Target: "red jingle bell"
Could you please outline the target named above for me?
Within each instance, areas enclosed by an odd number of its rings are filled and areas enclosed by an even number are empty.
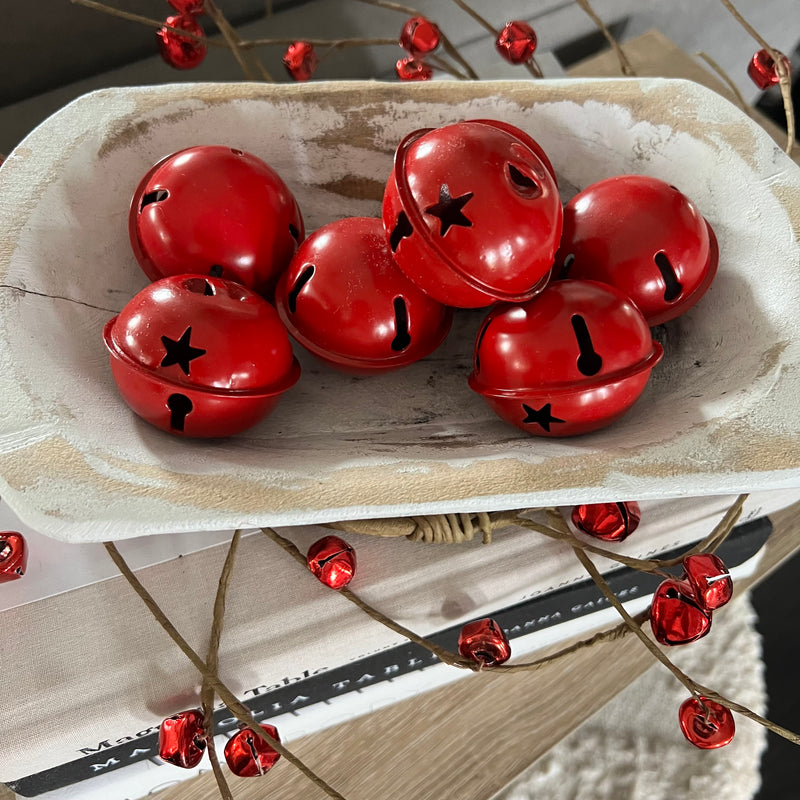
[[[733,583],[728,570],[723,561],[718,557],[709,553],[703,553],[687,556],[683,561],[685,577],[694,588],[699,603],[708,611],[712,611],[723,606],[731,599],[733,592]]]
[[[766,49],[762,49],[754,54],[747,68],[748,75],[756,86],[763,91],[780,82],[780,77],[777,70],[775,62]],[[781,53],[778,54],[783,64],[787,74],[791,74],[791,63],[788,57]]]
[[[132,199],[129,216],[129,235],[135,256],[148,278],[154,280],[171,275],[206,274],[239,282],[261,294],[271,291],[279,275],[286,267],[304,235],[303,221],[294,196],[277,173],[258,157],[226,146],[199,146],[183,150],[166,157],[151,168],[141,181]]]
[[[667,579],[661,583],[655,592],[651,607],[650,616],[651,628],[657,641],[665,645],[676,645],[685,644],[696,640],[707,634],[711,625],[711,613],[705,610],[698,601],[693,587],[686,581]]]
[[[149,285],[130,301],[120,314],[105,324],[104,337],[114,378],[125,402],[144,420],[172,434],[194,437],[220,437],[232,435],[253,426],[274,409],[281,395],[299,379],[300,367],[292,353],[289,337],[274,308],[267,301],[242,285],[216,278],[186,275],[166,278]]]
[[[661,345],[652,340],[645,320],[630,300],[613,287],[591,281],[559,281],[549,285],[538,297],[519,305],[499,305],[489,313],[478,334],[474,352],[474,368],[468,382],[500,417],[530,434],[548,436],[569,436],[589,432],[606,426],[626,412],[642,393],[652,370],[664,354]]]
[[[406,366],[429,354],[438,347],[448,333],[452,319],[452,310],[433,300],[407,278],[395,263],[380,219],[357,217],[342,219],[319,228],[302,243],[276,290],[276,307],[291,335],[312,353],[338,369],[357,374],[370,374]]]
[[[400,46],[408,52],[412,57],[423,56],[434,52],[439,46],[441,39],[441,33],[437,25],[422,16],[416,16],[408,19],[403,26],[399,41]]]
[[[399,267],[430,296],[447,305],[464,308],[487,306],[499,300],[520,301],[534,296],[546,285],[561,234],[562,210],[553,171],[540,146],[531,137],[510,124],[487,120],[475,120],[414,132],[403,139],[396,151],[393,172],[388,180],[383,203],[383,222]]]
[[[164,720],[161,724],[159,731],[159,757],[163,760],[183,768],[193,768],[201,761],[207,745],[205,736],[204,721],[204,714],[198,709],[193,709],[176,714]]]
[[[25,573],[27,567],[28,551],[26,540],[21,533],[13,531],[1,531],[0,536],[0,583],[7,582],[21,578]]]
[[[228,766],[234,774],[240,777],[253,777],[265,774],[280,758],[280,754],[276,751],[264,740],[248,728],[243,728],[228,741],[224,749],[224,756]],[[266,723],[259,726],[273,739],[280,742],[277,729],[273,726]]]
[[[679,724],[686,739],[695,746],[702,749],[712,749],[721,747],[730,743],[735,733],[735,724],[733,715],[728,708],[712,700],[702,697],[692,697],[683,702],[679,710]]]
[[[562,240],[555,262],[560,277],[595,280],[610,284],[623,291],[641,310],[651,327],[675,318],[693,306],[707,291],[716,275],[719,256],[716,238],[711,227],[691,202],[676,188],[652,177],[640,175],[625,175],[604,180],[590,186],[571,199],[564,209],[564,224]]]
[[[537,39],[534,29],[526,22],[518,20],[507,23],[497,37],[495,44],[496,49],[501,56],[512,64],[516,65],[526,63],[533,57],[537,44]]]
[[[460,633],[458,641],[458,651],[464,658],[468,658],[485,667],[491,667],[505,662],[510,658],[511,650],[509,641],[499,624],[490,617],[465,624]]]
[[[308,42],[302,41],[296,41],[289,45],[283,57],[282,61],[290,76],[296,81],[301,82],[308,81],[316,70],[319,60],[313,45]]]
[[[571,518],[575,527],[587,534],[603,541],[616,542],[621,542],[637,529],[641,518],[640,506],[634,501],[625,502],[589,504],[575,506],[572,511]]]
[[[162,57],[167,64],[177,69],[191,69],[198,66],[205,58],[207,49],[203,29],[190,12],[166,18],[166,25],[183,30],[194,35],[197,39],[179,33],[166,27],[162,27],[156,34],[157,40]]]
[[[433,69],[423,61],[412,56],[398,60],[395,67],[398,78],[403,81],[426,81],[432,79],[433,75]]]
[[[334,590],[342,589],[349,584],[355,573],[356,567],[356,557],[354,549],[346,542],[339,537],[331,535],[324,537],[313,544],[307,554],[307,563],[311,571],[319,581]]]

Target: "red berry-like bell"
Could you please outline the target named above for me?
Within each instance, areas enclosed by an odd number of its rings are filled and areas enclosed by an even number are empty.
[[[735,724],[733,715],[728,708],[705,697],[692,697],[683,702],[679,710],[679,724],[686,739],[698,748],[705,749],[712,749],[721,747],[730,743],[735,733]]]
[[[164,720],[161,724],[159,732],[159,755],[163,760],[183,768],[193,768],[200,762],[207,746],[204,727],[204,714],[198,709],[193,709],[176,714]]]
[[[657,589],[652,602],[650,615],[651,627],[657,641],[665,645],[676,645],[689,643],[703,637],[711,628],[711,613],[706,611],[699,603],[692,586],[686,581],[668,579],[661,583]]]
[[[573,524],[581,531],[603,541],[616,542],[621,542],[637,529],[641,518],[641,513],[638,503],[631,501],[626,502],[606,503],[577,505],[573,508],[571,516]]]
[[[407,57],[396,61],[396,73],[401,81],[425,81],[430,80],[433,76],[433,69],[422,60],[414,57]]]
[[[248,728],[244,728],[228,740],[224,749],[224,755],[228,766],[235,775],[242,777],[253,777],[262,775],[266,772],[276,763],[280,756],[268,743]],[[259,726],[273,739],[280,742],[277,729],[273,726],[266,723]]]
[[[536,141],[510,124],[487,120],[474,120],[411,133],[399,145],[383,202],[383,222],[398,264],[410,279],[442,304],[466,308],[486,306],[498,300],[520,301],[536,295],[546,284],[561,234],[562,210],[552,168]]]
[[[204,60],[207,50],[204,31],[191,12],[166,18],[166,25],[183,30],[194,35],[197,39],[176,32],[166,27],[162,27],[156,34],[161,54],[165,62],[174,68],[183,70],[195,68]]]
[[[224,146],[198,146],[174,153],[153,166],[141,181],[133,197],[129,215],[129,234],[135,257],[150,280],[181,274],[206,274],[239,282],[261,294],[271,292],[279,275],[286,267],[304,235],[303,221],[294,196],[277,173],[261,159],[240,150]]]
[[[593,184],[570,200],[564,209],[564,225],[561,245],[555,260],[557,276],[601,281],[621,289],[640,309],[651,327],[673,319],[692,307],[707,291],[716,275],[718,264],[718,246],[713,230],[691,201],[673,186],[649,176],[627,175],[612,178]]]
[[[779,83],[780,79],[775,62],[766,49],[762,49],[754,54],[747,68],[748,75],[757,87],[762,90],[766,90],[771,86]],[[788,74],[791,74],[791,63],[788,57],[781,53],[780,58]]]
[[[712,611],[726,604],[731,599],[733,592],[733,583],[728,570],[723,561],[718,556],[708,553],[687,556],[683,561],[685,577],[694,588],[699,602],[708,611]]]
[[[7,582],[21,578],[25,573],[27,567],[28,551],[26,540],[21,533],[12,531],[1,531],[0,536],[0,583]]]
[[[405,23],[400,36],[399,43],[412,57],[423,56],[433,52],[438,48],[441,40],[441,33],[437,25],[422,16],[416,16],[408,19]]]
[[[505,59],[515,65],[527,62],[533,57],[537,44],[537,39],[534,29],[525,21],[516,20],[507,23],[497,37],[495,46],[499,54]]]
[[[395,262],[380,219],[358,217],[343,219],[321,227],[303,242],[279,283],[276,292],[276,306],[291,335],[310,351],[333,366],[352,373],[367,374],[403,367],[431,353],[445,339],[452,320],[452,311],[428,296],[405,276]]]
[[[301,82],[308,81],[312,76],[318,66],[319,60],[315,50],[311,43],[303,41],[296,41],[289,45],[282,59],[283,63],[291,77],[296,81]]]
[[[204,13],[204,0],[166,0],[179,14],[187,14],[195,16]]]
[[[498,623],[490,618],[486,618],[464,625],[459,635],[458,646],[459,652],[463,657],[468,658],[484,666],[490,667],[503,663],[508,660],[511,654],[510,644],[504,632]]]
[[[487,317],[476,339],[473,371],[469,379],[469,386],[481,395],[500,417],[530,434],[548,436],[571,436],[599,429],[611,423],[628,410],[642,393],[652,370],[664,354],[661,345],[651,339],[649,329],[639,310],[617,288],[590,281],[560,281],[551,284],[536,298],[520,305],[498,305]]]
[[[238,433],[256,424],[276,406],[280,395],[297,381],[301,368],[292,353],[289,337],[274,308],[266,300],[239,284],[204,276],[174,276],[157,281],[140,292],[104,327],[104,341],[109,351],[112,372],[123,399],[140,417],[167,432],[190,437],[221,437]]]
[[[356,557],[354,549],[346,542],[339,537],[331,535],[324,537],[313,544],[310,548],[307,555],[307,563],[312,573],[323,583],[333,589],[338,590],[348,585],[355,573],[356,567]]]

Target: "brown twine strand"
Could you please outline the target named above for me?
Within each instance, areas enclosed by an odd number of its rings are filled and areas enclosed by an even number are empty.
[[[240,48],[241,40],[234,28],[232,27],[222,12],[216,5],[213,0],[205,0],[204,5],[204,10],[214,22],[217,26],[220,32],[230,47],[232,53],[244,75],[249,80],[255,80],[255,75],[250,65],[245,58]],[[267,75],[266,79],[269,83],[272,79]]]
[[[298,769],[311,781],[335,800],[347,800],[314,772],[280,742],[269,735],[257,722],[250,711],[209,668],[206,664],[181,635],[129,567],[113,542],[104,542],[104,546],[117,567],[133,589],[145,604],[158,623],[176,644],[214,690],[235,717]]]
[[[596,13],[591,6],[588,0],[575,0],[581,8],[593,21],[602,33],[613,49],[618,59],[622,73],[627,76],[636,76],[636,73],[621,46],[613,36],[608,28],[600,17]]]
[[[445,543],[460,543],[472,540],[476,532],[481,532],[483,536],[483,544],[490,544],[492,539],[493,524],[488,513],[479,512],[475,514],[449,514],[416,516],[410,517],[416,527],[406,538],[410,541],[438,544]]]
[[[736,85],[728,73],[722,68],[720,64],[709,55],[703,51],[697,51],[694,55],[708,64],[725,83],[736,99],[740,107],[747,115],[752,117],[752,110]]]

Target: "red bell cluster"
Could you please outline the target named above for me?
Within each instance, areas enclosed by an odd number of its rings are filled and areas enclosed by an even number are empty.
[[[196,18],[204,12],[204,0],[167,0],[178,14],[167,17],[164,27],[157,31],[156,37],[160,52],[165,62],[174,68],[183,70],[195,68],[204,60],[207,50],[204,31]],[[176,28],[194,35],[188,36],[170,29]]]
[[[399,45],[409,54],[396,62],[396,73],[401,81],[423,81],[430,80],[433,76],[433,70],[426,62],[426,57],[438,49],[441,41],[441,33],[437,25],[423,16],[413,16],[406,21],[400,34]]]

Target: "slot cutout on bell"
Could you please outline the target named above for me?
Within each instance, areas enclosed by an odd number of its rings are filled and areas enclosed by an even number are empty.
[[[0,540],[0,562],[7,560],[12,553],[13,549],[11,545],[8,541],[4,540]]]
[[[574,264],[575,260],[575,256],[573,253],[569,253],[564,259],[560,270],[558,279],[562,280],[567,278]]]
[[[239,149],[231,148],[231,152],[236,155],[239,156],[245,155],[243,151]]]
[[[679,299],[683,290],[683,286],[678,280],[677,276],[673,267],[666,254],[663,251],[658,253],[654,257],[654,261],[660,272],[664,281],[665,287],[663,298],[665,302],[673,302]]]
[[[210,269],[208,274],[212,277],[221,278],[223,277],[223,267],[219,265],[213,265]]]
[[[411,342],[407,309],[405,299],[399,296],[394,299],[394,308],[396,327],[396,335],[391,344],[392,351],[400,352],[407,348]]]
[[[140,211],[144,209],[148,205],[162,201],[168,198],[169,194],[168,190],[164,189],[158,189],[151,192],[148,192],[143,195],[141,204]]]
[[[667,588],[664,593],[664,596],[669,599],[678,599],[680,595],[678,591],[673,587]]]
[[[541,188],[537,182],[530,176],[509,162],[507,166],[510,180],[515,190],[520,196],[531,199],[541,196],[542,192]]]
[[[174,393],[169,396],[167,400],[167,405],[171,412],[170,421],[170,426],[173,430],[184,431],[186,416],[193,411],[192,401],[185,395],[178,393]]]
[[[297,299],[300,292],[312,277],[315,271],[314,265],[309,265],[300,273],[288,295],[288,305],[291,313],[295,313],[297,306]]]
[[[574,314],[571,318],[571,322],[576,339],[580,352],[577,361],[577,368],[584,376],[592,376],[598,373],[602,367],[602,357],[595,352],[590,334],[585,319],[580,314]]]
[[[202,294],[206,296],[215,296],[215,289],[205,278],[190,278],[184,282],[184,287],[189,291],[196,294]]]
[[[293,239],[299,244],[300,242],[300,234],[298,228],[294,224],[290,223],[288,225],[288,229]]]
[[[483,325],[479,333],[475,349],[475,368],[476,372],[480,372],[480,351],[481,345],[490,324],[491,320],[486,320]]]
[[[405,212],[401,211],[398,216],[395,226],[390,235],[390,247],[392,252],[396,252],[402,239],[412,236],[413,228]]]

